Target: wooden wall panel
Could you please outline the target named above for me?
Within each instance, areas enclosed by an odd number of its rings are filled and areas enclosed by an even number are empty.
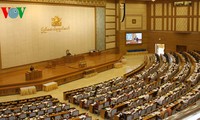
[[[115,16],[106,16],[106,22],[115,22]]]
[[[165,52],[176,51],[176,45],[182,45],[187,46],[187,50],[200,50],[200,41],[199,43],[200,39],[200,34],[198,33],[182,33],[166,32],[151,32],[149,33],[148,46],[148,51],[154,53],[155,51],[155,44],[165,44]]]
[[[106,39],[106,43],[112,42],[116,41],[116,37],[114,36],[107,36]]]
[[[155,23],[155,30],[162,30],[162,26],[163,22],[162,24],[162,18],[156,18],[155,21],[156,25]]]
[[[116,13],[115,9],[107,9],[106,11],[106,15],[115,15],[115,11]]]
[[[188,14],[188,7],[186,6],[182,7],[176,7],[176,15],[179,16],[187,16]]]
[[[112,43],[106,43],[106,49],[111,49],[116,47],[116,46],[115,42],[110,42]]]
[[[188,21],[187,18],[176,18],[177,23],[174,25],[176,25],[175,28],[176,26],[176,31],[187,31],[188,25],[187,27],[188,23],[187,25]]]
[[[106,30],[106,35],[115,35],[115,32],[117,31],[110,29],[112,30]]]
[[[162,16],[163,15],[162,12],[163,7],[162,4],[159,3],[155,5],[155,10],[156,8],[155,12],[155,16]]]
[[[106,49],[108,49],[115,48],[116,46],[116,30],[117,22],[116,15],[117,17],[116,12],[117,12],[116,5],[116,1],[114,0],[107,0],[106,5]]]
[[[150,14],[151,22],[148,22],[150,25],[151,30],[158,31],[171,31],[190,32],[198,32],[199,30],[198,24],[199,24],[198,20],[195,20],[195,19],[200,17],[199,12],[200,14],[200,2],[197,0],[192,1],[192,2],[191,6],[175,6],[173,0],[167,0],[169,1],[163,0],[156,0],[155,2],[151,2],[149,3],[151,8],[148,10],[150,10]],[[163,25],[161,29],[159,28],[161,27],[160,24],[162,24]],[[194,28],[194,24],[196,25]],[[161,17],[162,21],[160,19]],[[164,19],[167,18],[167,20]],[[155,22],[152,22],[153,21]]]

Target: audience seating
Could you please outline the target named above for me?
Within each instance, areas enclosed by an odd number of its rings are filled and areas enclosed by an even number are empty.
[[[84,113],[83,114],[79,114],[79,111],[75,108],[70,108],[70,106],[69,105],[65,103],[61,103],[57,98],[53,98],[51,95],[47,95],[45,96],[41,96],[27,99],[12,101],[4,102],[0,103],[0,120],[8,120],[23,119],[27,119],[31,120],[32,119],[51,120],[55,120],[72,119],[77,117],[82,118],[84,118],[88,120],[91,120],[91,117]]]
[[[111,80],[105,82],[79,89],[65,92],[66,93],[71,93],[64,98],[69,100],[75,104],[79,104],[81,108],[89,109],[90,112],[98,114],[103,118],[107,119],[111,118],[115,120],[126,119],[124,120],[141,119],[163,119],[187,107],[192,104],[199,99],[199,88],[195,87],[199,82],[199,76],[200,72],[199,67],[199,57],[196,52],[190,52],[188,53],[166,53],[163,55],[159,56],[155,54],[149,57],[148,58],[148,62],[145,63],[146,67],[135,74],[128,74],[127,76],[115,78]]]

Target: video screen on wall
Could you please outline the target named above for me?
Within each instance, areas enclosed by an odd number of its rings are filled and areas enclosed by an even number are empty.
[[[142,33],[126,33],[126,42],[127,46],[129,44],[142,44]]]

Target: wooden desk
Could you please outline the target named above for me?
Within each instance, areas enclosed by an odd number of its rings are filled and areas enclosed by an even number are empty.
[[[35,70],[26,72],[25,75],[25,79],[28,80],[33,80],[39,78],[43,77],[42,76],[42,71],[40,70],[36,70],[38,69]]]
[[[104,119],[106,114],[106,110],[105,109],[101,109],[100,112],[101,119],[102,117]]]
[[[43,91],[50,91],[58,88],[58,86],[57,82],[51,82],[49,83],[43,84]]]
[[[84,76],[85,78],[89,77],[94,76],[97,74],[96,69],[89,69],[84,71]]]
[[[89,55],[92,56],[100,55],[102,53],[99,51],[91,51],[90,50]]]
[[[89,106],[89,111],[90,113],[94,113],[94,106],[95,105],[91,104]]]
[[[20,95],[26,95],[35,94],[36,92],[36,87],[34,86],[30,86],[28,87],[24,87],[20,88]]]
[[[68,56],[65,56],[63,57],[65,62],[68,63],[76,62],[82,60],[84,60],[84,56],[82,55],[72,55]]]

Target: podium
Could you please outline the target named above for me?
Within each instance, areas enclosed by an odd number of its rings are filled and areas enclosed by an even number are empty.
[[[38,69],[35,70],[26,72],[25,75],[25,79],[28,80],[33,80],[39,78],[43,77],[42,76],[42,71],[40,70],[36,70]]]

